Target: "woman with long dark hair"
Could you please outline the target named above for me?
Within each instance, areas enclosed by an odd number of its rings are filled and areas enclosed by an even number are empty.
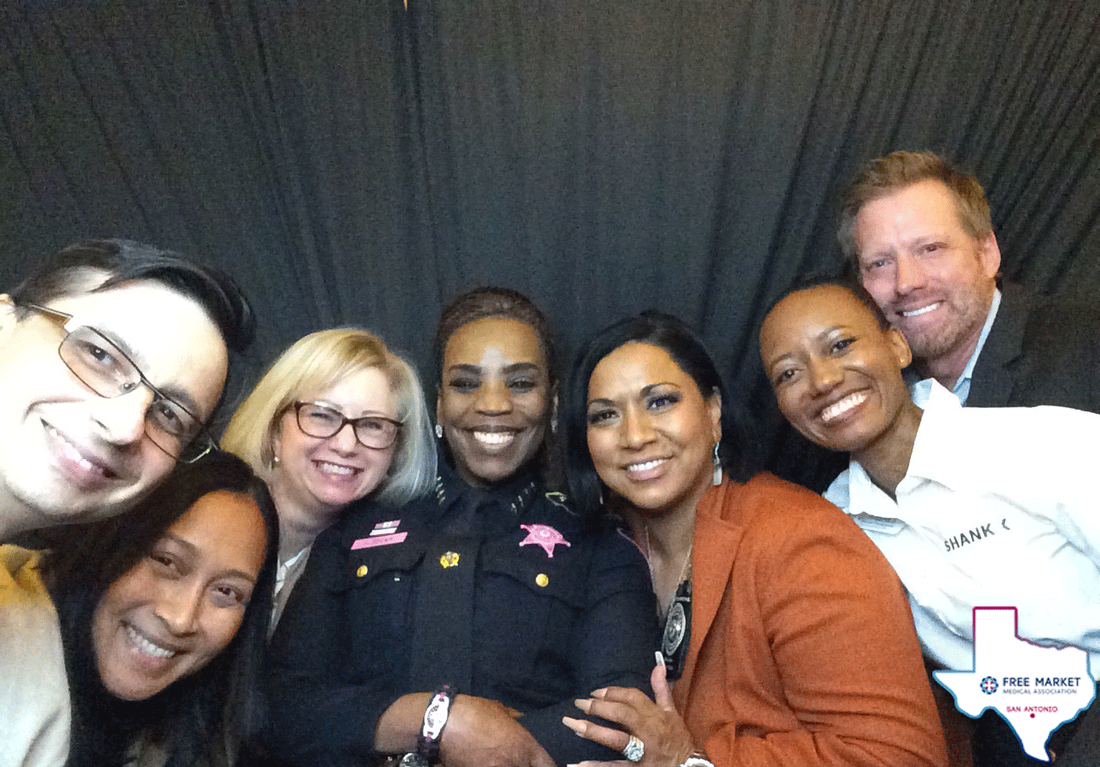
[[[563,410],[570,485],[579,503],[620,513],[647,558],[661,616],[663,663],[653,670],[654,701],[637,689],[605,686],[577,704],[580,711],[620,724],[623,731],[567,716],[566,723],[580,735],[619,749],[644,767],[735,767],[761,765],[929,767],[945,763],[943,740],[903,593],[885,560],[841,511],[807,490],[751,470],[751,456],[731,414],[737,409],[700,339],[676,317],[647,312],[612,325],[589,342],[573,370]]]
[[[265,714],[260,690],[278,539],[278,524],[268,490],[244,462],[227,453],[215,452],[192,464],[180,465],[163,485],[128,514],[76,530],[44,560],[43,572],[57,612],[70,692],[72,727],[67,765],[150,765],[161,767],[234,764],[240,749],[261,728]]]

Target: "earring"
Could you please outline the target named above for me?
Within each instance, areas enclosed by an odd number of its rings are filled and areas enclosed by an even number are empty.
[[[442,424],[437,423],[434,428],[435,434],[438,439],[442,439],[444,432]]]
[[[721,484],[723,476],[722,464],[719,455],[719,443],[716,442],[713,449],[713,485],[717,486]]]

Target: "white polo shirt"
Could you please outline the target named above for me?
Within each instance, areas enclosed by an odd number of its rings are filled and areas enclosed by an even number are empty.
[[[963,408],[952,394],[934,382],[919,426],[907,474],[896,489],[896,502],[876,486],[857,461],[829,487],[824,496],[847,512],[883,552],[908,590],[916,628],[926,654],[949,669],[972,669],[972,609],[976,606],[1017,606],[1019,636],[1035,643],[1054,646],[1074,645],[1089,651],[1092,671],[1100,675],[1100,415],[1061,407],[1005,408]]]

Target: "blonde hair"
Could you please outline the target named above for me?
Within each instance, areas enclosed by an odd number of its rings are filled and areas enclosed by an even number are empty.
[[[965,173],[935,153],[899,150],[883,157],[870,160],[862,166],[847,188],[843,197],[837,238],[844,253],[858,269],[858,254],[855,239],[856,220],[863,205],[924,180],[935,180],[943,183],[954,199],[959,219],[964,231],[976,240],[984,239],[992,233],[991,213],[983,188],[975,176]]]
[[[408,361],[388,349],[378,336],[359,328],[337,328],[312,333],[298,340],[277,358],[235,412],[222,437],[222,448],[242,458],[264,479],[270,480],[274,461],[273,443],[279,419],[305,392],[326,389],[348,375],[364,369],[376,368],[385,374],[397,404],[397,418],[402,422],[390,470],[372,496],[378,500],[399,504],[423,494],[433,485],[436,473],[436,455],[427,406],[418,377]]]

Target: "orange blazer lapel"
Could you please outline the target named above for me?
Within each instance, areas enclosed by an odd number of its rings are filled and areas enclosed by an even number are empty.
[[[742,528],[733,522],[721,518],[725,510],[736,503],[743,486],[726,480],[723,484],[708,491],[700,501],[697,511],[692,558],[692,607],[689,651],[682,677],[674,686],[674,694],[678,707],[684,702],[675,692],[685,695],[691,684],[701,647],[706,641],[726,589],[739,543],[743,533]]]

